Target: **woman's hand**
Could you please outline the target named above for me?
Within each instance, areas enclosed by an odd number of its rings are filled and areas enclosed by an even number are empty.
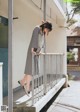
[[[36,55],[40,55],[41,54],[34,51],[34,48],[31,49],[32,54]]]
[[[33,47],[31,50],[31,54],[32,53],[35,55],[42,55],[40,54],[44,55],[46,53],[40,52],[42,51],[38,52],[35,52]]]
[[[35,53],[34,48],[32,48],[31,51],[32,54],[36,55],[36,51]]]

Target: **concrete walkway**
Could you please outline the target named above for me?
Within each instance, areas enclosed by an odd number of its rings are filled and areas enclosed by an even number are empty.
[[[69,81],[70,87],[66,88],[64,88],[57,98],[50,107],[47,111],[48,112],[80,112],[80,81]]]

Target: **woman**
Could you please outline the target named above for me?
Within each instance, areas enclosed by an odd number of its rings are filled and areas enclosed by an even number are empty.
[[[32,72],[32,54],[36,55],[40,55],[41,50],[45,45],[45,35],[49,35],[48,34],[52,29],[52,24],[50,22],[46,22],[42,24],[43,25],[37,26],[35,27],[33,31],[32,37],[29,45],[27,56],[26,64],[25,69],[24,76],[22,80],[18,81],[19,84],[24,87],[25,91],[27,94],[27,96],[30,92],[30,84]]]

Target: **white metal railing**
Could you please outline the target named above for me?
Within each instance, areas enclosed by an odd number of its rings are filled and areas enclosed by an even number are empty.
[[[62,79],[63,75],[63,58],[64,54],[58,53],[46,53],[45,55],[45,53],[40,55],[39,56],[35,55],[32,56],[32,105],[33,105],[38,101],[51,89]]]
[[[2,81],[2,69],[3,63],[0,63],[0,109],[3,104],[3,94],[2,96],[3,92]]]

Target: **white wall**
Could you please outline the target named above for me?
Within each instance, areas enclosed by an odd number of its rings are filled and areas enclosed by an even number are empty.
[[[6,0],[4,3],[3,0],[0,0],[0,16],[3,15],[4,17],[8,17],[8,0]]]
[[[57,28],[53,29],[53,33],[52,31],[51,33],[47,39],[47,43],[48,47],[47,45],[47,51],[50,52],[54,52],[59,53],[57,52],[61,53],[66,51],[65,50],[64,48],[66,39],[65,33],[66,33],[64,28]],[[51,45],[52,45],[52,46],[51,47]],[[63,47],[62,48],[62,46],[63,46]]]
[[[47,38],[47,52],[53,53],[51,52],[56,53],[64,53],[64,66],[63,71],[65,75],[67,73],[66,66],[66,52],[67,46],[67,42],[66,38],[67,40],[66,35],[66,29],[65,28],[61,28],[57,27],[53,29],[53,33],[52,31]]]

